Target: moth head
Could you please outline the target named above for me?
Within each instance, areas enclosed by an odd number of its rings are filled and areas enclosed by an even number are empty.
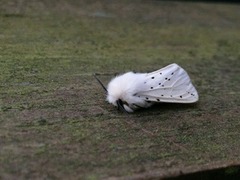
[[[117,93],[113,95],[111,93],[110,95],[108,91],[100,80],[100,79],[97,78],[96,74],[93,75],[105,91],[107,95],[107,101],[117,107],[118,109],[119,110],[123,112],[133,112],[133,110],[129,107],[128,103],[120,99],[118,95],[117,96],[115,95],[119,93],[121,94],[121,92],[117,92]]]
[[[128,112],[133,112],[133,111],[126,102],[124,102],[120,99],[119,98],[116,102],[118,109],[123,112],[130,113]]]
[[[113,93],[112,95],[111,90],[107,95],[107,101],[111,104],[112,104],[118,108],[118,110],[122,111],[123,112],[133,112],[133,110],[130,106],[128,102],[122,97],[117,94]]]

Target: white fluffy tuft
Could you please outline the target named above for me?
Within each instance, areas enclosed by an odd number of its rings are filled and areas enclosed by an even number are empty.
[[[125,102],[127,102],[131,104],[134,98],[134,96],[133,95],[137,93],[137,89],[139,81],[140,81],[143,79],[143,75],[141,74],[136,74],[132,72],[128,72],[128,73],[118,76],[111,80],[109,84],[107,89],[108,91],[107,101],[110,103],[115,104],[113,105],[117,106],[116,101],[120,99]]]

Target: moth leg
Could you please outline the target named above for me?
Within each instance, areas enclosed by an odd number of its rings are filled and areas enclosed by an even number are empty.
[[[127,112],[123,106],[123,103],[121,99],[118,99],[116,102],[119,110],[121,110],[123,112],[128,113],[128,110]]]

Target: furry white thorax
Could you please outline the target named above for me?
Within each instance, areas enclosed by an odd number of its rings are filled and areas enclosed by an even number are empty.
[[[129,112],[134,112],[132,111],[138,108],[135,104],[142,107],[148,107],[152,104],[150,103],[146,103],[146,101],[136,96],[136,93],[140,90],[143,83],[142,83],[146,75],[146,73],[137,73],[129,72],[122,75],[120,75],[114,78],[109,82],[107,90],[108,91],[107,100],[107,101],[115,106],[117,106],[117,105],[116,101],[120,99],[122,100],[124,104],[124,108]]]

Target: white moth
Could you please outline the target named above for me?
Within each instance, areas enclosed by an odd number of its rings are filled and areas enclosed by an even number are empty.
[[[193,103],[198,101],[198,93],[195,88],[191,82],[190,78],[185,70],[178,65],[174,63],[156,71],[149,73],[137,73],[129,72],[118,76],[114,78],[110,81],[106,90],[107,92],[107,101],[122,110],[128,112],[132,112],[137,109],[142,108],[147,108],[154,104],[159,102],[174,103]]]

